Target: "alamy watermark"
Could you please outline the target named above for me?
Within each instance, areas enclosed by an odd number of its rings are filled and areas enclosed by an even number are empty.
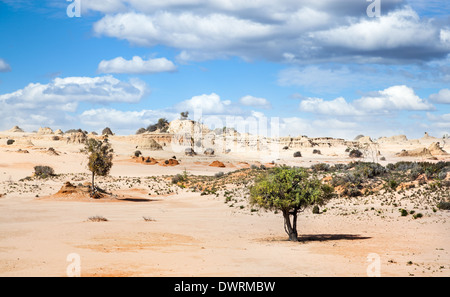
[[[367,257],[367,262],[368,260],[369,264],[367,267],[366,272],[368,277],[381,277],[381,259],[379,255],[375,253],[369,253]]]
[[[68,6],[66,12],[68,17],[72,18],[75,17],[81,17],[81,0],[66,0],[67,2],[71,2]],[[366,12],[368,17],[374,18],[375,17],[381,17],[381,0],[366,0],[367,2],[371,2],[368,6]]]
[[[67,254],[66,261],[71,263],[66,267],[66,273],[67,277],[80,277],[81,275],[81,258],[79,254],[75,253]]]
[[[72,18],[75,17],[81,17],[81,0],[66,0],[67,2],[71,2],[67,7],[66,12],[68,17]]]
[[[213,148],[217,152],[226,153],[230,152],[239,153],[251,153],[252,158],[258,158],[263,162],[269,162],[279,159],[280,145],[278,140],[280,136],[280,119],[277,117],[268,118],[262,115],[245,117],[239,116],[230,116],[222,117],[213,115],[203,116],[201,109],[195,109],[192,121],[186,119],[186,125],[182,125],[182,127],[177,133],[173,135],[170,145],[172,150],[177,153],[183,153],[187,149],[196,153],[203,153],[206,148]]]
[[[368,17],[374,18],[375,17],[381,17],[381,0],[365,0],[372,3],[368,5],[366,12]]]

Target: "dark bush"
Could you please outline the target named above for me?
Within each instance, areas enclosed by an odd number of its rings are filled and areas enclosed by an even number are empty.
[[[408,215],[408,211],[404,209],[400,209],[401,215],[402,216],[407,216]]]
[[[438,177],[440,180],[444,180],[446,177],[448,172],[450,172],[450,167],[446,167],[440,171],[438,175]]]
[[[325,163],[318,163],[320,164],[315,164],[311,166],[311,169],[316,172],[323,171],[325,172],[330,171],[330,165]]]
[[[7,145],[12,145],[15,141],[16,140],[10,139],[7,140]]]
[[[302,157],[301,152],[298,151],[294,153],[293,156],[293,157],[297,158],[298,157]]]
[[[350,151],[349,156],[349,157],[354,158],[361,158],[363,155],[364,154],[360,151],[356,149],[354,149]]]
[[[211,155],[211,156],[215,154],[215,153],[214,149],[210,148],[207,148],[204,152],[205,155]]]
[[[186,178],[182,175],[180,174],[178,174],[172,178],[172,183],[175,184],[179,182],[182,182],[186,180]]]
[[[360,162],[356,162],[354,163],[355,171],[364,178],[371,178],[385,174],[387,172],[386,168],[381,165],[377,163]]]
[[[422,218],[423,216],[423,214],[421,213],[416,213],[418,214],[414,214],[413,217],[415,219]]]
[[[352,172],[345,174],[343,177],[343,182],[345,183],[349,183],[356,186],[360,185],[363,181],[363,178],[356,172]]]
[[[345,189],[343,193],[345,196],[352,197],[357,197],[362,196],[362,192],[355,186],[350,186],[346,188]]]
[[[395,165],[391,163],[390,163],[386,165],[386,169],[391,170],[389,171],[394,171],[395,169]]]
[[[220,178],[220,177],[224,176],[224,172],[217,172],[215,175],[216,178]]]
[[[313,152],[313,154],[319,154],[320,156],[321,152],[322,151],[315,149],[314,149]]]
[[[134,156],[137,157],[141,156],[142,155],[141,151],[137,150],[134,152]]]
[[[344,170],[348,169],[348,166],[345,164],[336,164],[332,167],[334,167],[334,170]]]
[[[41,178],[45,178],[56,175],[54,173],[54,172],[53,168],[48,166],[35,166],[34,168],[35,172],[35,176]]]
[[[393,190],[397,189],[397,187],[398,187],[400,183],[396,180],[394,179],[392,179],[388,181],[388,183],[389,187]]]
[[[103,129],[102,134],[103,135],[113,135],[113,133],[109,127],[107,127]]]
[[[312,210],[312,213],[315,214],[320,214],[320,211],[319,206],[315,205]]]
[[[139,128],[136,132],[137,136],[138,134],[142,134],[148,131],[144,128]]]
[[[416,162],[403,161],[393,164],[388,164],[387,168],[392,171],[397,171],[407,173],[411,180],[415,180],[419,175],[424,174],[429,178],[436,177],[438,178],[444,175],[440,175],[443,171],[446,172],[450,171],[450,162],[445,162],[441,161],[436,163],[424,162]]]
[[[160,118],[156,124],[150,125],[148,126],[146,130],[149,132],[153,132],[159,129],[161,133],[162,132],[167,132],[168,128],[169,128],[169,124],[168,120],[164,118]]]
[[[70,129],[65,132],[66,134],[71,133],[76,133],[80,132],[86,134],[88,134],[87,131],[83,131],[82,129]]]
[[[445,201],[438,203],[437,205],[438,209],[443,210],[450,210],[450,202],[443,202]]]
[[[192,156],[196,155],[195,151],[191,148],[186,148],[185,151],[185,155]]]

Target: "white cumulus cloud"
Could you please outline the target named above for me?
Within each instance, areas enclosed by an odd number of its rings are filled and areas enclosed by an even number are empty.
[[[47,84],[35,83],[31,83],[23,88],[10,93],[0,94],[0,116],[3,120],[1,126],[6,129],[5,125],[16,124],[23,124],[36,130],[40,126],[55,124],[64,124],[72,121],[75,118],[71,114],[77,112],[79,104],[82,102],[98,104],[107,104],[120,102],[125,103],[132,103],[139,102],[143,96],[148,93],[148,86],[142,81],[135,79],[125,82],[117,79],[111,76],[104,76],[100,77],[76,77],[56,78]]]
[[[228,113],[230,112],[229,108],[232,102],[228,100],[222,100],[219,95],[213,93],[210,94],[206,94],[195,96],[190,99],[181,102],[176,105],[176,109],[180,111],[187,111],[191,112],[200,111],[204,114],[215,114]]]
[[[328,0],[321,1],[291,0],[272,1],[268,0],[249,1],[233,0],[173,0],[167,1],[145,0],[109,0],[109,5],[105,5],[99,0],[86,0],[85,9],[99,11],[105,15],[94,24],[94,32],[100,36],[107,36],[127,41],[136,45],[149,47],[163,45],[180,50],[179,61],[196,60],[206,60],[234,56],[250,60],[262,58],[271,60],[298,63],[312,63],[316,61],[354,61],[357,57],[361,62],[376,61],[380,63],[396,61],[427,61],[446,56],[449,52],[448,31],[442,23],[420,17],[411,7],[406,5],[407,0],[383,0],[381,18],[368,18],[366,14],[368,2],[359,0],[342,1]]]
[[[118,73],[141,74],[146,74],[164,72],[171,72],[176,71],[177,67],[175,66],[173,62],[165,58],[160,58],[145,60],[138,56],[134,56],[131,60],[127,60],[122,57],[118,57],[114,59],[110,60],[103,60],[99,63],[98,70],[101,73]]]
[[[435,103],[448,104],[450,104],[450,89],[441,89],[437,94],[433,94],[429,96],[429,100]]]
[[[413,89],[403,85],[390,87],[384,90],[371,93],[351,102],[342,97],[337,98],[333,100],[325,100],[321,98],[307,98],[302,100],[299,106],[300,110],[305,112],[309,112],[317,114],[337,116],[360,116],[374,114],[386,114],[398,111],[425,111],[434,110],[435,108],[432,104],[416,95]]]
[[[8,104],[20,105],[32,108],[40,105],[44,103],[53,103],[52,108],[56,106],[66,106],[66,104],[75,103],[85,101],[93,103],[126,102],[130,103],[137,102],[145,95],[148,90],[147,84],[139,80],[134,79],[129,82],[123,82],[111,76],[103,76],[101,77],[76,77],[56,78],[48,84],[32,83],[23,88],[11,93],[0,95],[0,102]]]
[[[355,115],[362,115],[363,111],[359,110],[351,104],[347,102],[344,98],[340,97],[333,100],[329,101],[319,98],[307,98],[301,101],[300,106],[300,110],[305,112],[309,112],[318,114],[333,115],[341,116],[350,115],[354,116]]]
[[[258,108],[269,109],[271,108],[271,104],[268,100],[264,98],[260,98],[249,95],[243,97],[239,99],[240,104],[247,106],[257,107]]]
[[[381,91],[377,92],[372,95],[365,96],[355,101],[354,104],[360,108],[369,111],[375,111],[373,112],[381,111],[388,112],[396,110],[407,110],[411,111],[415,110],[418,111],[433,110],[434,106],[430,103],[416,95],[413,89],[404,85],[394,86]]]

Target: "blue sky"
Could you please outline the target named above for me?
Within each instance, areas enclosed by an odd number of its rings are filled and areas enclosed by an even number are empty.
[[[44,127],[66,130],[76,128],[99,132],[108,125],[116,134],[133,134],[137,129],[155,123],[161,116],[173,121],[181,111],[189,110],[191,117],[215,125],[246,127],[256,119],[262,123],[276,118],[279,124],[276,129],[280,135],[354,138],[358,133],[375,137],[405,134],[410,138],[420,138],[425,131],[437,137],[450,133],[450,5],[448,1],[396,0],[378,0],[381,6],[378,16],[370,17],[367,13],[368,6],[378,1],[352,0],[343,1],[269,0],[246,1],[234,0],[107,0],[56,0],[26,1],[0,0],[0,131],[18,125],[29,132]],[[67,9],[70,4],[81,17],[69,17]]]

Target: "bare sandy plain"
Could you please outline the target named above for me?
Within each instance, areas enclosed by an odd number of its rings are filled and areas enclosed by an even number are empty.
[[[114,194],[115,199],[93,199],[67,195],[55,195],[67,181],[75,185],[90,182],[86,155],[79,152],[83,145],[68,143],[63,135],[56,141],[52,135],[4,131],[0,135],[0,276],[65,276],[72,261],[71,255],[79,255],[81,276],[287,276],[367,276],[377,269],[380,276],[450,276],[450,210],[437,210],[422,197],[395,193],[348,198],[342,197],[331,200],[320,214],[314,214],[309,210],[299,215],[298,229],[301,241],[297,243],[289,242],[283,228],[282,215],[253,209],[248,204],[243,191],[203,195],[189,187],[183,188],[171,182],[172,177],[185,171],[192,177],[207,176],[213,178],[217,172],[229,173],[253,165],[267,164],[267,157],[263,152],[217,152],[212,156],[185,156],[183,152],[174,152],[169,145],[158,151],[142,151],[143,155],[163,161],[175,155],[180,164],[175,166],[145,165],[130,157],[136,149],[136,143],[124,136],[110,136],[110,141],[115,151],[114,165],[109,176],[96,178],[99,186]],[[275,163],[308,167],[317,163],[351,163],[345,144],[320,147],[321,155],[313,154],[313,147],[291,148],[279,151]],[[424,157],[400,157],[396,155],[403,149],[412,149],[429,146],[435,139],[426,137],[412,142],[384,142],[379,145],[380,154],[387,160],[379,162],[384,165],[402,160],[425,161]],[[57,175],[46,179],[31,178],[36,165],[51,165]],[[402,217],[398,210],[400,206],[424,215],[418,220],[411,215]],[[450,161],[449,155],[435,156],[432,161]],[[225,167],[212,167],[207,165],[216,160],[223,162]],[[89,221],[94,216],[106,218],[103,222]],[[293,158],[293,152],[299,150],[302,154],[302,158]],[[450,151],[450,145],[441,143],[444,150]],[[15,144],[7,145],[7,139],[15,139]],[[47,150],[54,147],[54,153]]]

